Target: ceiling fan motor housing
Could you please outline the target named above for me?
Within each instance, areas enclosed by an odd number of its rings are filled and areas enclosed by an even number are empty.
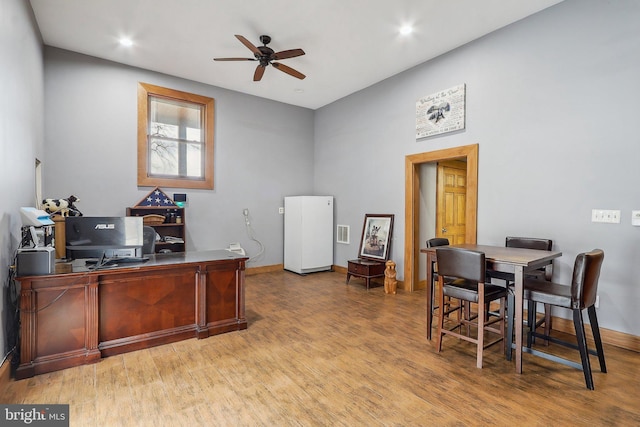
[[[261,35],[260,38],[260,40],[265,46],[270,43],[271,39],[271,37],[267,35]]]
[[[261,63],[261,64],[266,61],[267,65],[272,58],[273,53],[274,55],[274,50],[266,46],[258,46],[257,48],[261,53],[261,55],[260,55],[256,53],[254,55]]]

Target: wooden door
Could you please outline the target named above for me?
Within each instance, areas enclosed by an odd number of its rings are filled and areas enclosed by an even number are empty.
[[[460,244],[465,243],[465,239],[466,223],[465,224],[467,182],[466,175],[466,163],[461,161],[438,162],[437,183],[437,187],[436,236],[448,238],[451,244]]]

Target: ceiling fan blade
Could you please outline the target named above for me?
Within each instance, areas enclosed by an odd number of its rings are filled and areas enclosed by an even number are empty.
[[[273,59],[278,60],[279,60],[300,56],[305,55],[305,52],[301,49],[291,49],[293,50],[288,50],[277,52],[273,54]]]
[[[262,65],[258,65],[254,73],[254,76],[253,81],[260,81],[265,71],[265,69],[266,67]]]
[[[213,58],[214,61],[256,61],[256,59],[254,58]]]
[[[256,55],[261,56],[262,54],[260,50],[244,37],[240,35],[235,35],[236,38],[248,48]]]
[[[306,76],[303,74],[294,69],[283,64],[278,63],[274,62],[274,63],[270,64],[275,68],[281,71],[299,79],[304,79]]]

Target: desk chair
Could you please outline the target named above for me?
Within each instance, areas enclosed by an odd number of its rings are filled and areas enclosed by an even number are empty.
[[[603,250],[595,249],[590,252],[579,254],[575,259],[571,286],[553,283],[541,279],[525,278],[524,287],[524,298],[530,301],[539,302],[569,309],[573,311],[573,319],[577,341],[577,345],[549,336],[547,332],[540,334],[536,331],[536,323],[532,318],[536,312],[529,312],[529,320],[531,327],[527,337],[527,346],[528,352],[583,370],[587,389],[594,389],[589,354],[597,355],[602,373],[607,373],[602,343],[595,308],[595,303],[600,271],[604,256]],[[540,337],[552,342],[579,350],[583,365],[542,352],[531,350],[533,336]],[[585,330],[582,313],[583,309],[587,309],[596,348],[596,351],[588,349],[585,334]],[[514,322],[510,317],[508,322]]]
[[[143,245],[142,249],[143,255],[150,254],[154,254],[155,250],[156,232],[154,228],[150,226],[143,226]]]
[[[443,308],[445,296],[461,300],[461,304],[455,309],[463,311],[463,315],[458,317],[457,323],[450,329],[444,329],[444,315],[439,316],[438,326],[437,351],[440,352],[442,348],[442,339],[445,334],[449,334],[463,340],[475,343],[477,347],[477,367],[482,369],[483,349],[500,341],[504,353],[505,322],[504,309],[507,292],[506,288],[490,284],[485,284],[486,272],[486,266],[485,253],[464,249],[443,247],[436,250],[436,256],[438,268],[439,298],[439,306]],[[477,338],[461,334],[463,325],[469,326],[477,318]],[[488,315],[487,305],[496,300],[500,300],[500,310],[497,316]],[[485,330],[498,334],[499,338],[485,345]],[[476,303],[478,307],[477,314],[472,316],[470,309],[471,303]],[[460,332],[456,332],[456,328],[460,328]],[[498,322],[497,328],[493,325]],[[448,280],[444,280],[445,275]]]

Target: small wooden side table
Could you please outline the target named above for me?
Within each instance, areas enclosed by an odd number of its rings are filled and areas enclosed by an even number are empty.
[[[346,282],[348,285],[351,276],[361,277],[365,279],[366,287],[369,290],[371,278],[384,277],[385,266],[385,262],[365,259],[348,260],[348,268]]]

